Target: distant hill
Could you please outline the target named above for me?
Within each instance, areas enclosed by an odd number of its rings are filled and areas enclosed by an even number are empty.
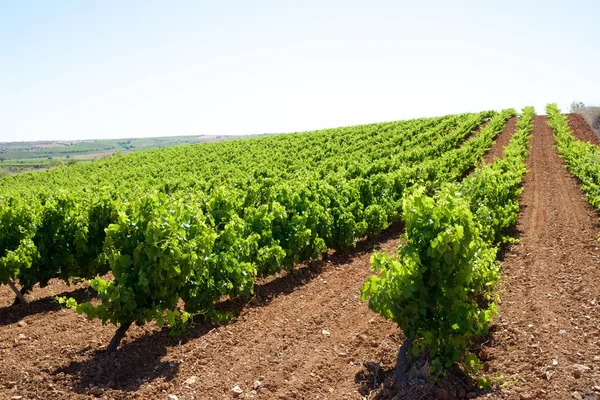
[[[9,168],[13,173],[23,169],[46,168],[54,164],[80,162],[89,161],[93,159],[106,157],[118,152],[124,153],[189,144],[195,144],[253,137],[264,136],[269,134],[239,136],[231,135],[204,135],[138,138],[84,140],[14,142],[0,142],[0,167]]]

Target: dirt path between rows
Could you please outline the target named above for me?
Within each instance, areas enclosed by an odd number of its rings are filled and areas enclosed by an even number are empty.
[[[517,118],[513,117],[507,121],[506,125],[504,129],[496,139],[494,145],[487,154],[483,158],[484,162],[488,164],[492,162],[496,159],[502,159],[504,149],[508,144],[513,135],[516,130],[517,122]]]
[[[578,181],[565,170],[556,150],[552,132],[546,123],[546,117],[535,117],[531,151],[527,159],[528,172],[524,179],[524,191],[522,197],[522,208],[517,228],[520,233],[520,243],[512,247],[505,255],[501,310],[493,326],[489,346],[481,353],[488,359],[491,370],[500,380],[509,384],[506,388],[491,395],[496,398],[517,399],[546,399],[595,398],[594,390],[600,385],[600,244],[596,239],[600,227],[598,215],[586,201],[579,187]],[[577,132],[578,137],[586,133]]]
[[[7,287],[0,287],[0,322],[0,399],[21,396],[25,399],[87,399],[93,396],[106,399],[165,399],[174,394],[180,399],[230,399],[235,385],[244,391],[238,398],[281,399],[356,399],[385,397],[381,384],[395,365],[396,354],[403,337],[397,326],[375,314],[358,298],[365,279],[370,273],[370,257],[375,250],[395,253],[403,227],[394,224],[376,240],[359,242],[356,250],[346,255],[332,253],[327,261],[318,261],[298,267],[293,273],[284,273],[258,283],[256,300],[249,304],[239,301],[223,304],[223,308],[236,314],[235,320],[220,326],[198,324],[182,338],[172,338],[153,324],[130,329],[117,355],[107,361],[102,354],[115,329],[113,325],[103,326],[97,321],[88,321],[69,310],[60,309],[53,301],[55,294],[74,295],[80,300],[90,297],[84,284],[71,288],[56,280],[44,289],[37,288],[28,296],[32,305],[6,308],[14,296]],[[492,152],[513,134],[509,125],[500,136]],[[258,379],[260,386],[255,392],[253,386]]]

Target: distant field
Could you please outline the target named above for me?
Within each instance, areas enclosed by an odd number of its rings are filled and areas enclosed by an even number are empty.
[[[0,168],[9,169],[13,172],[37,168],[43,168],[62,163],[68,163],[83,162],[106,157],[118,152],[125,153],[186,144],[195,144],[245,138],[251,136],[217,135],[196,135],[192,136],[180,136],[145,138],[107,139],[89,140],[17,142],[0,142]],[[268,134],[252,135],[253,136],[264,136]]]

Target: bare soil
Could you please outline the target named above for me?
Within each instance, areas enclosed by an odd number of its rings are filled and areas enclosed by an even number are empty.
[[[573,113],[571,114],[567,114],[569,127],[573,132],[575,137],[580,140],[584,141],[588,141],[596,145],[600,145],[600,140],[592,128],[581,114]]]
[[[364,280],[370,273],[370,255],[375,251],[395,252],[403,226],[393,225],[377,239],[360,241],[355,250],[344,254],[331,253],[327,260],[316,261],[258,283],[256,298],[222,302],[220,307],[237,315],[231,322],[218,326],[198,323],[182,337],[173,337],[153,324],[130,328],[117,354],[106,359],[103,352],[116,328],[79,317],[73,311],[61,309],[53,300],[55,295],[69,295],[82,300],[91,296],[85,285],[69,286],[57,281],[28,295],[31,305],[9,307],[14,297],[9,288],[0,286],[0,399],[23,395],[23,399],[87,399],[92,397],[108,399],[167,399],[170,394],[182,399],[232,399],[232,388],[237,385],[244,391],[238,398],[285,399],[390,399],[396,394],[387,388],[403,336],[395,325],[372,312],[358,297]],[[435,389],[443,389],[450,398],[489,396],[496,398],[569,398],[575,389],[583,395],[591,393],[600,381],[599,343],[600,295],[599,283],[600,245],[595,239],[600,229],[598,214],[586,203],[576,179],[563,169],[544,117],[536,117],[517,233],[522,241],[503,252],[505,258],[501,310],[479,354],[485,358],[494,382],[507,385],[487,392],[474,389],[474,383],[455,369],[435,387],[417,385],[405,399],[435,398]],[[515,120],[511,120],[486,158],[488,162],[498,156],[514,131]],[[253,392],[253,384],[258,380],[261,385]]]
[[[517,122],[517,118],[513,117],[507,121],[506,125],[504,129],[496,139],[494,146],[490,150],[484,157],[484,162],[488,164],[492,162],[496,159],[502,159],[504,149],[509,142],[513,135],[516,130]]]
[[[527,159],[528,172],[525,177],[521,211],[517,227],[521,242],[505,252],[504,273],[501,293],[502,301],[499,315],[495,320],[487,345],[479,354],[487,361],[493,378],[507,387],[492,393],[492,398],[513,399],[568,399],[577,391],[584,398],[596,398],[594,392],[600,381],[600,245],[596,239],[600,228],[598,214],[585,200],[578,181],[563,168],[563,163],[554,147],[555,142],[545,117],[537,116],[535,120],[531,151]],[[590,135],[577,125],[572,125],[578,138]],[[578,118],[570,117],[570,122],[578,123]]]

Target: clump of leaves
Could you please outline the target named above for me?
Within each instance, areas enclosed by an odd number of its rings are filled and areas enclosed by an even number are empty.
[[[423,187],[418,189],[404,199],[404,219],[406,223],[405,244],[399,248],[397,259],[380,253],[372,257],[373,270],[381,274],[369,277],[363,288],[361,296],[363,300],[369,299],[369,307],[386,318],[395,321],[408,338],[421,338],[417,345],[428,349],[433,359],[432,366],[434,371],[441,371],[460,360],[472,339],[485,333],[496,308],[490,297],[491,290],[498,278],[498,267],[495,261],[496,249],[486,244],[482,237],[480,228],[471,212],[469,201],[461,196],[453,186],[446,186],[435,198],[425,195]],[[486,298],[485,306],[481,306],[480,298]]]

